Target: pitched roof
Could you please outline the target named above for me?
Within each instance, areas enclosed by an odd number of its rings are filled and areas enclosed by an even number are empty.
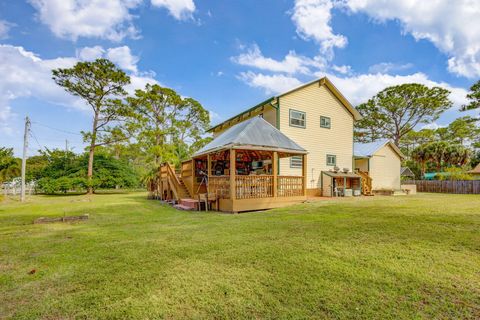
[[[354,143],[354,156],[357,157],[370,157],[372,156],[384,146],[388,144],[392,147],[392,148],[401,158],[405,157],[398,147],[392,142],[388,139],[381,139],[368,143]]]
[[[468,172],[468,173],[479,174],[480,174],[480,163],[476,165],[476,167],[469,171]]]
[[[262,118],[260,117],[254,117],[252,118],[237,124],[228,129],[197,152],[194,155],[194,157],[218,150],[229,148],[242,147],[254,147],[267,148],[273,150],[305,154],[307,151],[276,128]]]
[[[408,167],[401,167],[401,171],[400,172],[401,176],[413,177],[415,176],[411,169]]]
[[[271,97],[260,103],[220,123],[207,130],[212,131],[226,123],[227,123],[252,111],[258,108],[268,104],[272,105],[274,108],[278,108],[274,104],[276,99],[280,97],[301,89],[305,87],[318,82],[321,85],[325,85],[332,93],[344,106],[352,115],[355,120],[359,120],[363,117],[360,114],[332,83],[327,77],[323,77],[300,85],[287,91]]]

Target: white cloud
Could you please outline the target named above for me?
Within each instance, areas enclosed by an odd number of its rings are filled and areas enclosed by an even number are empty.
[[[131,53],[131,49],[127,46],[118,47],[105,49],[101,46],[95,46],[93,47],[84,47],[80,49],[77,49],[76,54],[79,59],[85,61],[92,61],[99,58],[106,58],[110,60],[116,64],[121,68],[125,70],[130,72],[137,73],[138,69],[137,65],[139,58]]]
[[[173,17],[178,20],[184,20],[191,19],[195,10],[195,5],[193,0],[150,0],[153,6],[166,8]]]
[[[113,52],[119,55],[117,63],[123,60],[124,68],[130,72],[131,84],[125,88],[129,93],[133,93],[135,89],[144,88],[147,83],[159,83],[154,79],[155,74],[151,72],[142,73],[137,71],[136,60],[131,57],[130,49],[126,50],[122,47],[116,48],[104,49],[100,47],[84,48],[77,51],[77,57],[61,57],[53,59],[43,59],[34,53],[26,50],[22,47],[18,47],[9,45],[0,45],[0,61],[9,61],[0,65],[0,72],[3,76],[0,79],[0,132],[7,133],[12,132],[9,123],[16,114],[10,103],[15,99],[32,97],[42,101],[83,111],[88,111],[89,107],[84,102],[68,93],[53,81],[51,70],[55,68],[67,68],[73,66],[79,59],[88,57],[91,58],[98,52],[106,54]]]
[[[0,73],[3,75],[0,78],[0,127],[1,131],[6,132],[11,131],[9,120],[15,115],[10,104],[13,99],[28,97],[35,97],[41,100],[76,108],[84,109],[84,105],[80,103],[77,99],[67,93],[55,83],[51,78],[51,69],[61,67],[70,67],[76,62],[76,58],[60,58],[44,60],[35,55],[34,53],[27,51],[22,47],[17,47],[9,45],[0,45],[0,61],[7,61],[9,62],[0,64]]]
[[[377,93],[387,87],[408,83],[419,83],[430,87],[435,86],[442,87],[451,91],[450,98],[456,107],[457,108],[466,102],[466,95],[467,91],[463,88],[455,87],[443,82],[436,82],[431,80],[423,73],[418,72],[410,75],[392,75],[376,73],[378,74],[364,74],[347,77],[340,77],[330,74],[326,75],[335,85],[347,98],[352,104],[356,105],[365,102]],[[326,74],[317,74],[318,77],[323,76]]]
[[[38,17],[41,22],[48,26],[55,35],[61,38],[76,40],[80,37],[90,37],[106,39],[114,41],[119,41],[126,37],[137,37],[138,31],[132,23],[133,17],[129,11],[138,6],[143,0],[38,0],[28,0],[38,12]]]
[[[326,63],[321,57],[316,57],[312,59],[304,56],[298,55],[293,51],[290,51],[281,61],[265,57],[262,53],[258,45],[254,44],[246,52],[231,58],[232,61],[238,64],[246,66],[254,67],[261,70],[265,70],[275,72],[284,72],[290,74],[300,73],[305,74],[311,73],[310,67],[317,69],[325,68],[324,67]]]
[[[355,13],[359,12],[366,13],[376,21],[397,20],[402,24],[404,32],[409,33],[416,39],[426,39],[430,41],[438,48],[449,56],[448,66],[449,72],[468,77],[478,77],[480,73],[480,33],[478,29],[480,12],[480,1],[470,0],[458,0],[454,1],[448,0],[424,1],[407,0],[399,1],[371,0],[341,0],[336,3]]]
[[[248,85],[255,88],[262,88],[267,94],[284,92],[292,88],[301,84],[300,80],[294,77],[277,74],[273,75],[267,75],[259,73],[249,72],[243,72],[237,77],[241,80]]]
[[[4,20],[0,20],[0,39],[7,39],[9,35],[8,34],[10,30],[10,28],[15,24],[13,24],[9,22]]]
[[[331,0],[296,0],[292,15],[292,19],[296,26],[297,33],[304,39],[312,39],[320,44],[321,52],[326,55],[330,60],[333,56],[333,50],[335,47],[342,48],[347,45],[347,38],[342,35],[334,34],[334,33],[330,24],[332,16],[331,11],[333,4]]]
[[[132,54],[130,48],[127,46],[121,46],[123,47],[112,48],[108,49],[106,54],[107,58],[117,64],[122,68],[135,73],[139,70],[137,70],[138,57],[133,55]]]
[[[400,64],[388,62],[383,62],[370,66],[369,69],[369,73],[392,73],[409,69],[413,67],[413,63]]]
[[[351,66],[347,65],[337,66],[338,65],[333,65],[331,68],[335,71],[341,74],[350,74],[352,70],[351,71]]]
[[[135,90],[138,89],[144,89],[147,83],[148,84],[156,84],[163,85],[157,81],[154,77],[155,77],[155,73],[153,72],[148,72],[146,73],[138,74],[134,74],[130,75],[130,77],[131,83],[125,87],[126,91],[130,94],[134,94]]]
[[[105,53],[104,47],[96,45],[98,46],[90,47],[86,47],[79,49],[77,49],[77,56],[80,60],[87,61],[92,61],[99,58],[103,57]]]

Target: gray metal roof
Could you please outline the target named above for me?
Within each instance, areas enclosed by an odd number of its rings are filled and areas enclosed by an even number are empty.
[[[416,176],[414,174],[409,167],[401,167],[401,171],[400,172],[401,176],[407,176],[412,177]]]
[[[405,158],[405,155],[401,151],[391,140],[387,139],[381,139],[368,143],[354,143],[354,156],[359,158],[366,157],[371,157],[385,145],[389,144],[392,148],[401,158]]]
[[[267,148],[272,150],[276,150],[295,153],[307,153],[307,151],[261,117],[255,117],[237,124],[228,129],[193,155],[194,157],[218,150],[237,147],[246,146]]]
[[[359,157],[369,157],[373,156],[376,152],[386,144],[390,141],[387,139],[380,139],[382,140],[377,140],[373,142],[367,143],[354,143],[354,156]]]

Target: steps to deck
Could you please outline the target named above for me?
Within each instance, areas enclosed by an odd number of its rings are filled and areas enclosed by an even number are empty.
[[[179,204],[175,206],[174,207],[178,209],[185,210],[197,210],[198,206],[198,200],[187,198],[185,199],[180,199]]]

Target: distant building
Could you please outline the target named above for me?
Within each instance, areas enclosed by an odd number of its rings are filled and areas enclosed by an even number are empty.
[[[480,162],[475,168],[467,172],[469,174],[475,179],[480,179]]]
[[[406,179],[415,179],[415,175],[412,170],[408,167],[401,167],[401,171],[400,172],[401,178]]]

